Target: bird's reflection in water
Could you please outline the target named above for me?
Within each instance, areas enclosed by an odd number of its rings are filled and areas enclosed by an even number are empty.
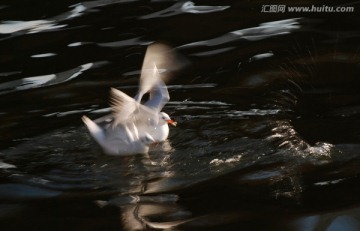
[[[155,144],[150,147],[150,152],[147,154],[126,157],[122,158],[122,165],[128,167],[126,175],[133,175],[129,188],[124,194],[120,194],[107,201],[99,201],[95,202],[101,207],[108,206],[117,206],[120,210],[120,217],[123,228],[128,231],[137,230],[145,230],[146,228],[163,229],[170,229],[189,221],[192,214],[178,204],[179,196],[175,194],[164,192],[172,189],[175,185],[169,184],[169,180],[174,174],[169,163],[170,155],[175,151],[168,140],[164,142]],[[106,156],[106,159],[111,158]]]
[[[180,206],[176,204],[178,198],[176,195],[168,194],[162,194],[164,195],[148,196],[142,196],[136,197],[134,204],[126,205],[121,207],[121,218],[124,229],[129,231],[134,230],[145,230],[146,228],[165,229],[169,229],[174,228],[191,220],[191,213]]]

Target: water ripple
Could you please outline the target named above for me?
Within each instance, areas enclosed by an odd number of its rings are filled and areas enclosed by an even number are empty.
[[[192,1],[188,1],[186,2],[181,2],[177,3],[170,7],[166,9],[150,14],[140,17],[142,19],[151,19],[156,18],[169,17],[185,13],[200,14],[217,12],[225,10],[229,8],[231,6],[196,6]]]
[[[212,39],[190,43],[179,47],[180,48],[188,48],[192,47],[205,46],[207,47],[212,46],[225,45],[225,44],[241,40],[255,41],[264,39],[276,36],[290,33],[301,28],[300,19],[298,18],[293,18],[291,19],[282,20],[276,21],[263,23],[256,27],[237,30]]]
[[[9,201],[10,200],[17,200],[15,201],[24,200],[31,200],[47,198],[50,198],[61,195],[61,192],[32,186],[29,186],[21,184],[1,184],[0,187],[0,196],[3,200],[5,199]]]
[[[58,55],[54,53],[41,53],[43,54],[38,54],[30,56],[33,58],[43,58],[50,57]]]
[[[97,44],[101,47],[118,48],[129,46],[133,46],[134,44],[141,45],[148,45],[152,43],[152,41],[144,41],[140,38],[142,37],[137,37],[139,38],[134,38],[126,40],[119,41],[113,42],[103,43],[99,43]]]
[[[6,94],[11,92],[30,89],[42,87],[55,85],[69,81],[77,77],[86,71],[94,67],[98,67],[104,64],[104,62],[97,62],[91,63],[84,64],[73,69],[68,70],[60,73],[39,76],[29,77],[18,80],[11,81],[0,84],[0,94]]]
[[[48,20],[35,20],[31,21],[3,21],[0,25],[0,34],[12,34],[16,32],[23,31],[28,31],[28,33],[36,33],[49,30],[53,30],[62,28],[66,26],[67,25],[55,25],[57,24],[52,21]]]

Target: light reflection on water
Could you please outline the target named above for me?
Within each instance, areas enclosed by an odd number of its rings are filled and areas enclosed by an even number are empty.
[[[52,30],[59,29],[63,27],[65,27],[65,25],[55,25],[53,21],[43,20],[35,20],[33,21],[6,21],[1,23],[3,24],[0,24],[0,34],[10,34],[15,33],[21,31],[29,31],[29,33],[36,33],[48,30]]]

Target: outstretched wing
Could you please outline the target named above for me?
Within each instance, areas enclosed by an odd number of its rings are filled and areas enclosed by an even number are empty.
[[[168,92],[167,87],[163,81],[162,82],[161,78],[157,77],[158,79],[157,83],[156,83],[150,91],[149,98],[149,99],[144,105],[148,107],[157,112],[160,112],[164,106],[170,99],[169,93]],[[156,66],[154,66],[154,75],[159,75],[159,73]]]
[[[111,88],[111,104],[113,121],[112,122],[112,126],[114,127],[120,124],[126,124],[133,123],[137,126],[142,124],[146,124],[148,120],[158,120],[158,114],[152,109],[142,105],[127,95],[123,92],[114,88]]]
[[[140,79],[139,84],[139,96],[138,100],[140,101],[143,95],[150,91],[157,83],[159,80],[160,76],[157,70],[154,69],[155,66],[166,68],[167,64],[165,63],[169,62],[169,56],[170,48],[162,44],[155,43],[148,46],[144,59],[142,67]]]
[[[136,102],[140,102],[144,94],[149,92],[157,85],[160,80],[166,83],[170,79],[173,72],[183,67],[187,62],[184,58],[179,55],[171,48],[163,44],[159,43],[155,43],[148,46],[144,59],[142,67],[140,79],[139,84],[139,91],[135,98]]]
[[[115,126],[119,124],[124,123],[133,117],[133,115],[136,111],[139,106],[137,102],[132,98],[123,92],[114,88],[111,88],[110,95],[111,93],[110,101],[110,105],[113,113],[112,113],[114,117],[113,126]]]

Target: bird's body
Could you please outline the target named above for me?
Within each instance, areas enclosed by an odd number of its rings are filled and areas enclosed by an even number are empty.
[[[162,142],[166,140],[169,134],[169,129],[168,124],[176,125],[167,114],[161,111],[163,107],[170,99],[167,88],[156,66],[158,58],[164,59],[164,55],[160,54],[159,50],[164,51],[164,46],[155,44],[149,47],[145,57],[141,75],[138,94],[133,99],[123,92],[113,88],[111,90],[111,103],[112,113],[94,121],[85,116],[82,118],[90,133],[95,140],[103,149],[105,153],[113,155],[128,155],[140,153],[148,153],[150,143]],[[142,104],[141,103],[144,94],[149,93],[149,100]]]
[[[133,129],[137,127],[126,125],[120,125],[113,128],[109,127],[101,127],[93,121],[88,118],[89,117],[84,116],[83,121],[87,127],[90,133],[94,139],[102,148],[106,154],[113,155],[124,155],[140,153],[139,154],[147,153],[149,149],[149,144],[153,143],[154,141],[151,136],[144,136],[142,140],[138,135],[137,137],[137,132]]]

